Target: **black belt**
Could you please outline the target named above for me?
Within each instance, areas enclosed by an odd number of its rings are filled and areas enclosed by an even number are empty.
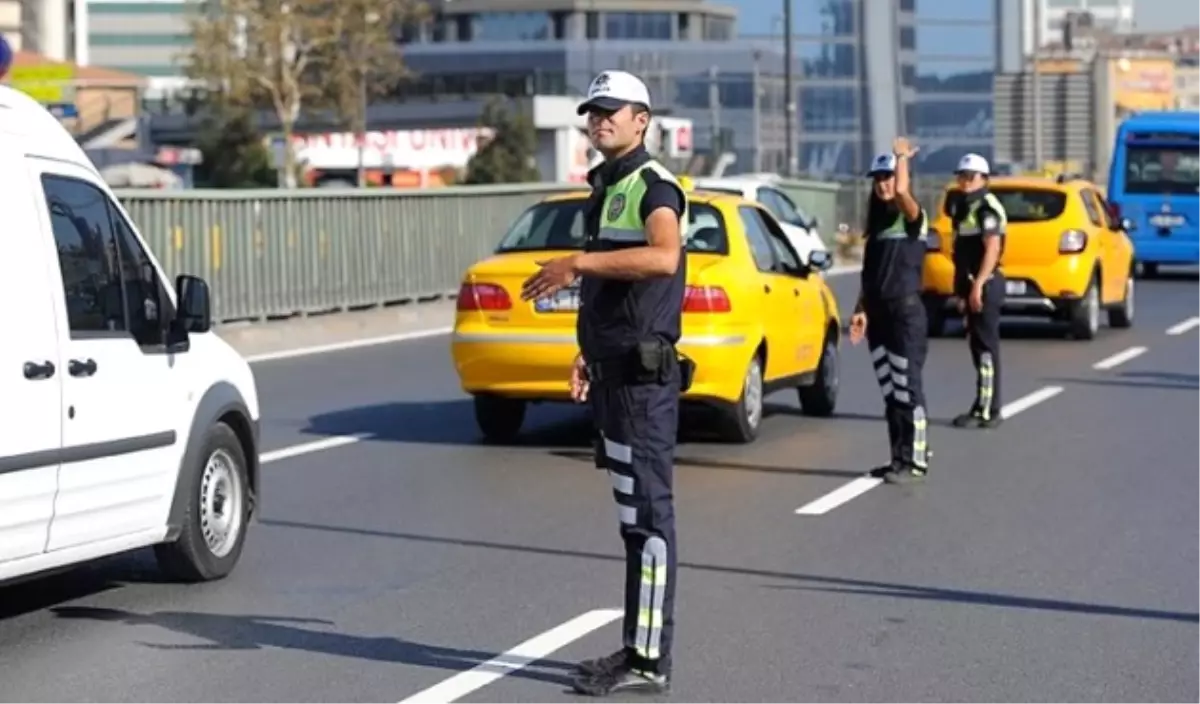
[[[632,385],[649,384],[666,385],[672,382],[678,372],[683,392],[689,388],[695,372],[695,363],[686,357],[681,358],[674,346],[660,341],[642,343],[623,355],[597,360],[586,365],[586,370],[589,382],[601,385]]]

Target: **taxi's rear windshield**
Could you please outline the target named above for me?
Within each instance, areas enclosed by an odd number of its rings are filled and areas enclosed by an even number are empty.
[[[998,187],[990,189],[1000,202],[1004,209],[1009,223],[1029,223],[1044,222],[1056,219],[1064,212],[1067,202],[1067,194],[1063,191],[1028,187]],[[961,195],[961,191],[952,188],[947,194],[942,211],[949,217],[952,213],[954,204]]]
[[[506,253],[530,251],[582,249],[584,241],[583,215],[584,199],[573,199],[562,201],[549,201],[534,205],[520,215],[500,242],[496,253]],[[719,211],[711,205],[692,202],[689,206],[686,251],[694,253],[728,254],[728,239],[724,220]]]

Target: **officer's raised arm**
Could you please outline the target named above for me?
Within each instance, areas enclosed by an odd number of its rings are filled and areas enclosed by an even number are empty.
[[[911,192],[911,185],[909,165],[910,159],[919,151],[919,147],[912,146],[906,137],[897,137],[893,143],[893,152],[896,158],[895,185],[895,194],[897,203],[907,222],[914,223],[922,216],[921,207]]]

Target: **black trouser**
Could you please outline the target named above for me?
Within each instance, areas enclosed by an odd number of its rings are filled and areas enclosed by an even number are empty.
[[[1000,391],[1000,321],[1005,292],[1004,276],[997,271],[983,287],[982,310],[977,313],[971,310],[969,304],[969,289],[960,296],[966,304],[966,320],[968,341],[973,363],[977,373],[976,393],[971,412],[987,420],[999,417],[1002,405]]]
[[[900,298],[866,301],[865,310],[868,319],[866,333],[875,371],[884,399],[893,463],[927,469],[927,423],[925,397],[923,393],[922,372],[927,352],[928,338],[926,309],[919,296],[914,294]]]
[[[670,384],[593,384],[589,392],[595,421],[600,434],[596,465],[607,469],[611,478],[626,555],[625,610],[623,625],[623,643],[634,655],[635,668],[666,674],[670,674],[677,558],[673,498],[673,467],[678,425],[680,387],[677,373]]]

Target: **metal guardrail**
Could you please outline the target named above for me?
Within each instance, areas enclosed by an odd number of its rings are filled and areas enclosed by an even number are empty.
[[[230,190],[158,191],[116,190],[116,194],[170,277],[182,272],[202,276],[211,284],[214,321],[258,320],[348,310],[444,296],[456,293],[463,273],[471,264],[493,251],[500,237],[522,210],[553,193],[580,189],[572,184],[536,184],[465,186],[422,191]],[[822,223],[822,234],[830,239],[836,232],[837,185],[786,181],[781,186]]]

